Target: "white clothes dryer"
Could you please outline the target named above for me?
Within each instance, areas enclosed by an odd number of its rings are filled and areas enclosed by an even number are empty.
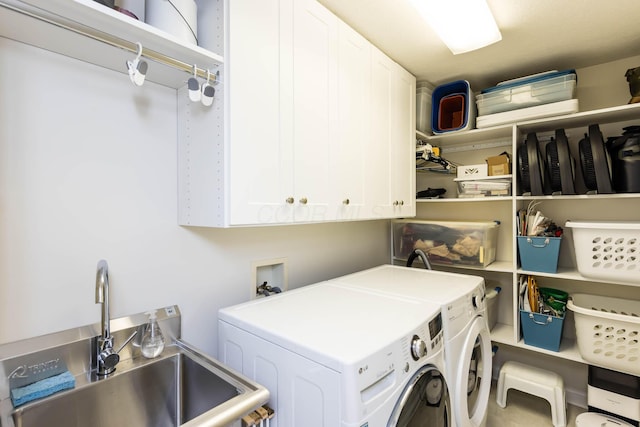
[[[492,364],[491,341],[484,298],[484,281],[483,277],[388,265],[384,265],[335,279],[332,282],[377,292],[384,295],[395,295],[439,304],[442,310],[443,320],[445,361],[446,365],[445,371],[452,395],[454,422],[457,427],[482,427],[486,425],[486,421],[491,381]]]
[[[270,392],[269,404],[276,410],[270,425],[276,427],[452,427],[449,387],[444,376],[444,368],[442,318],[439,305],[414,299],[376,293],[325,282],[219,310],[219,359],[268,388]]]

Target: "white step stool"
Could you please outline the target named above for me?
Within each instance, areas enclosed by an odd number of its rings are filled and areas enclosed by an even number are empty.
[[[552,422],[554,427],[566,427],[566,405],[564,385],[562,377],[555,373],[550,371],[537,368],[512,361],[508,361],[503,364],[500,370],[496,393],[497,404],[502,408],[506,408],[507,391],[510,389],[516,389],[526,393],[546,399],[550,404],[551,408]]]

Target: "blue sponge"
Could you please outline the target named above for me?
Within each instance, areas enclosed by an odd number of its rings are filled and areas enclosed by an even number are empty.
[[[31,384],[21,387],[15,388],[11,390],[11,398],[14,408],[34,400],[48,396],[63,390],[71,389],[75,387],[75,377],[68,371],[64,372],[64,373],[41,380]]]

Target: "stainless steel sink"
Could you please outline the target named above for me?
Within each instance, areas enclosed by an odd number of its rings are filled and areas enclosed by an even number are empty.
[[[95,371],[89,370],[84,360],[76,359],[76,353],[88,356],[90,347],[84,338],[77,340],[78,335],[92,335],[91,331],[72,331],[73,341],[54,349],[48,348],[34,355],[24,355],[0,361],[0,371],[10,372],[16,365],[51,359],[60,356],[65,359],[76,380],[75,388],[24,405],[14,409],[8,398],[1,398],[2,414],[0,424],[4,427],[35,427],[48,426],[81,427],[122,426],[139,427],[198,426],[219,427],[239,424],[239,419],[267,402],[269,398],[268,390],[193,348],[174,335],[169,331],[179,331],[179,314],[164,320],[163,326],[172,338],[160,357],[153,359],[146,359],[140,355],[139,349],[128,350],[114,372],[105,378],[98,377]],[[117,339],[130,333],[131,329],[137,327],[134,316],[114,324],[125,324],[117,334]],[[60,341],[64,333],[39,341],[38,346]],[[7,396],[6,383],[0,385],[0,394]],[[9,350],[25,349],[24,343]],[[0,355],[7,346],[0,346]]]
[[[114,425],[119,426],[154,427],[185,426],[221,426],[229,424],[262,403],[268,396],[228,372],[214,361],[182,348],[169,348],[171,354],[148,362],[138,361],[139,366],[119,366],[118,371],[108,378],[86,384],[68,392],[26,405],[15,410],[12,415],[16,427],[56,426],[77,427]]]

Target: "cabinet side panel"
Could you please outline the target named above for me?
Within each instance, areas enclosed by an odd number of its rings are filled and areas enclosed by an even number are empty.
[[[225,225],[224,205],[225,201],[224,151],[223,104],[224,94],[223,85],[219,83],[216,87],[216,94],[212,107],[207,107],[189,100],[186,86],[177,91],[178,184],[178,221],[180,225],[209,226],[221,227]]]

